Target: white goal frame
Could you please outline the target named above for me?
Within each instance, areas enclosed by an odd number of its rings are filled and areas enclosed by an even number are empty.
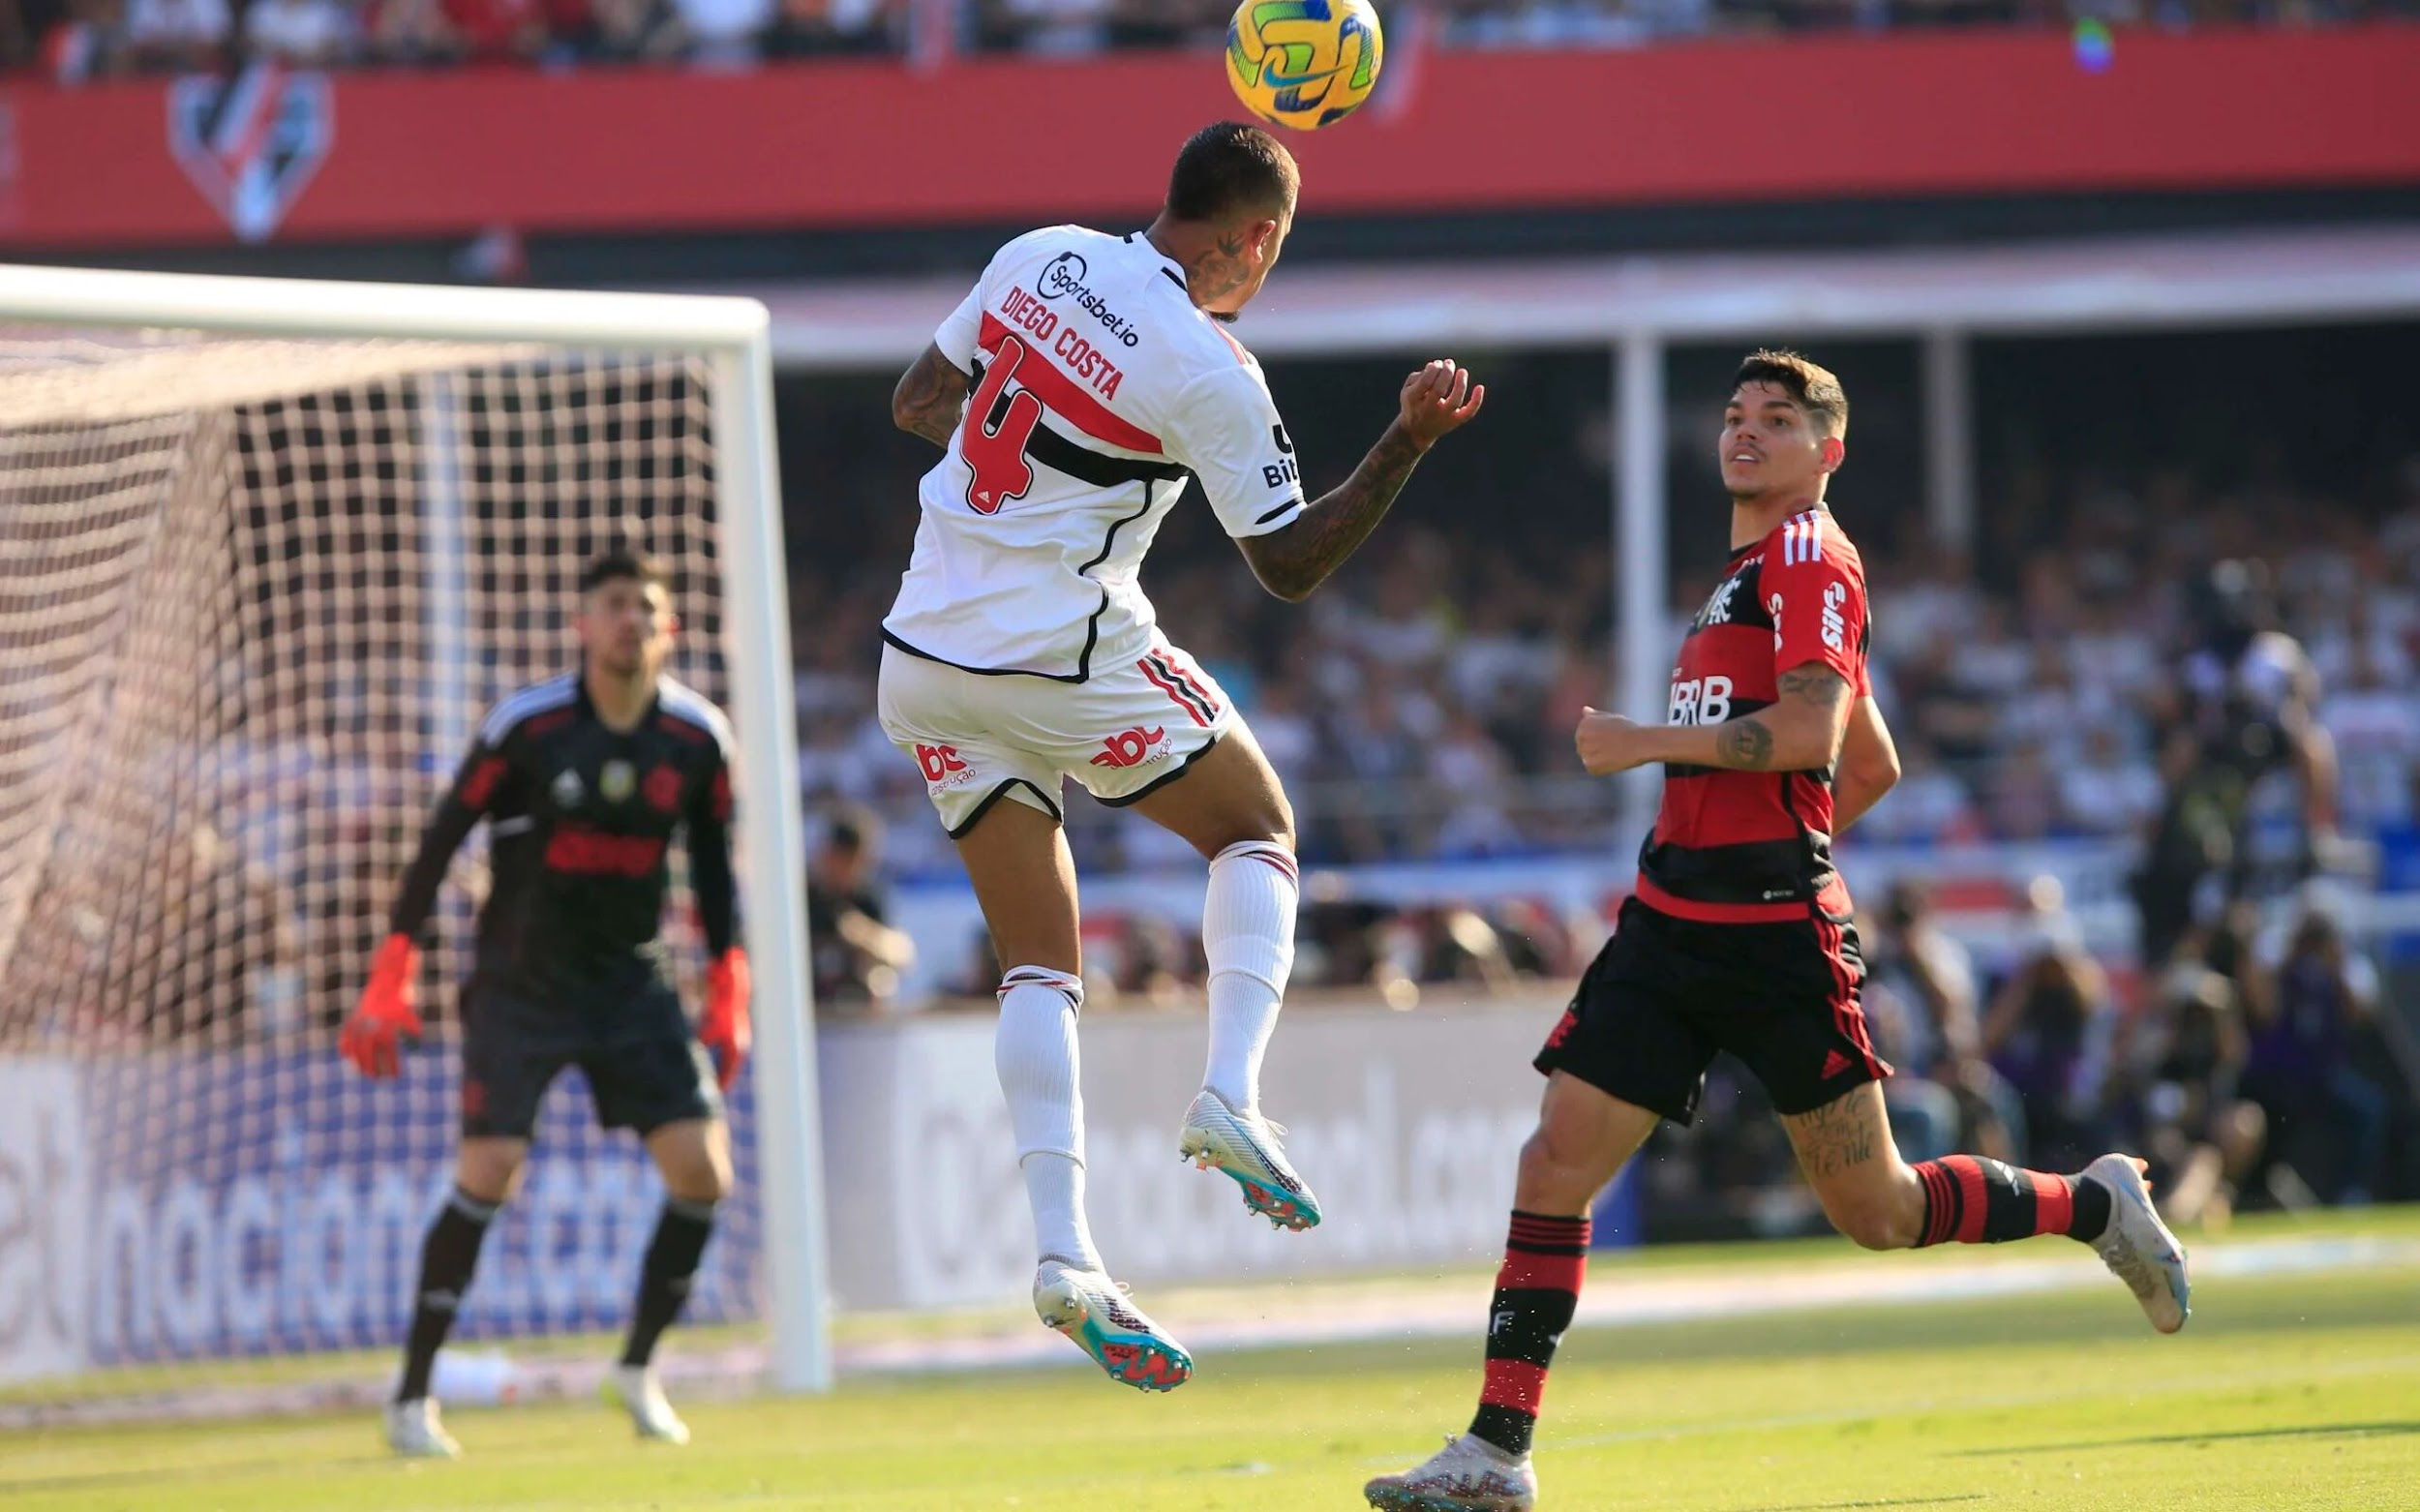
[[[799,791],[781,502],[774,446],[770,316],[761,301],[738,297],[501,289],[0,266],[0,321],[88,327],[185,329],[262,337],[445,341],[707,356],[712,366],[711,421],[723,590],[731,613],[724,634],[749,833],[742,863],[747,941],[758,997],[752,1068],[762,1167],[763,1242],[769,1289],[771,1385],[782,1391],[824,1391],[832,1385],[819,1103],[804,904],[802,818]]]

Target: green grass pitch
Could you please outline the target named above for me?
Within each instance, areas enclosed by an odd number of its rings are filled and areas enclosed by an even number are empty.
[[[2194,1319],[2178,1338],[2156,1338],[2117,1285],[2032,1298],[1574,1331],[1553,1376],[1538,1460],[1547,1509],[1593,1512],[1844,1512],[1850,1508],[2261,1511],[2420,1508],[2420,1269],[2364,1269],[2318,1276],[2209,1279],[2196,1287]],[[469,1456],[451,1466],[392,1463],[362,1415],[162,1428],[64,1429],[0,1434],[0,1504],[15,1512],[181,1512],[270,1508],[314,1512],[780,1508],[924,1509],[1355,1509],[1364,1478],[1420,1457],[1467,1421],[1478,1375],[1473,1340],[1212,1354],[1181,1392],[1145,1399],[1080,1369],[857,1382],[829,1399],[697,1403],[686,1408],[697,1441],[684,1451],[636,1444],[620,1415],[583,1404],[455,1411],[448,1420]],[[1619,1266],[1603,1266],[1592,1284],[1619,1285]]]

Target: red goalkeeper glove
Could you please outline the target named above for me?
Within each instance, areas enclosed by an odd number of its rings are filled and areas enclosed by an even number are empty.
[[[708,971],[706,1005],[699,1025],[699,1038],[712,1058],[720,1087],[727,1092],[735,1081],[753,1043],[749,1008],[751,981],[748,961],[744,951],[735,945],[712,962]]]
[[[425,1027],[413,1005],[421,953],[408,936],[394,933],[381,943],[374,958],[370,979],[356,1010],[345,1025],[340,1036],[340,1052],[365,1075],[377,1079],[400,1074],[399,1040],[404,1036],[419,1037]]]

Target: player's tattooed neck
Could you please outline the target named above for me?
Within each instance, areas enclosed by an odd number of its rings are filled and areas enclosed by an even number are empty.
[[[1220,298],[1241,287],[1249,276],[1249,269],[1244,257],[1245,242],[1242,233],[1228,233],[1219,237],[1212,248],[1197,255],[1186,264],[1188,287],[1197,301]]]

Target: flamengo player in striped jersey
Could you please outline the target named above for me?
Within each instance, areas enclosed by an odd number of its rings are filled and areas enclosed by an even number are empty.
[[[1690,1122],[1713,1053],[1729,1049],[1765,1083],[1809,1182],[1837,1229],[1871,1250],[2068,1235],[2094,1245],[2162,1332],[2175,1332],[2189,1315],[2184,1253],[2153,1209],[2136,1159],[2111,1153],[2073,1176],[2024,1170],[1970,1155],[1906,1164],[1893,1145],[1878,1082],[1891,1071],[1873,1052],[1858,1003],[1861,970],[1846,887],[1830,863],[1830,838],[1869,809],[1898,777],[1897,758],[1866,677],[1867,607],[1862,562],[1825,503],[1826,483],[1843,462],[1848,402],[1836,378],[1795,352],[1759,350],[1739,368],[1719,437],[1719,468],[1731,497],[1733,555],[1724,577],[1687,630],[1670,684],[1668,723],[1654,728],[1589,710],[1575,735],[1583,765],[1599,776],[1660,762],[1665,789],[1632,898],[1535,1063],[1549,1079],[1539,1125],[1522,1151],[1507,1251],[1492,1304],[1482,1402],[1470,1429],[1418,1468],[1369,1483],[1368,1501],[1398,1512],[1508,1512],[1536,1504],[1529,1447],[1549,1365],[1577,1306],[1594,1198],[1663,1118]]]
[[[1190,1376],[1192,1359],[1110,1282],[1087,1226],[1075,1020],[1082,999],[1075,880],[1058,807],[1067,775],[1109,805],[1129,805],[1194,845],[1210,863],[1201,935],[1209,971],[1209,1049],[1204,1080],[1178,1135],[1179,1152],[1236,1180],[1249,1209],[1288,1229],[1316,1225],[1321,1211],[1257,1109],[1258,1073],[1291,966],[1298,890],[1292,812],[1274,772],[1221,687],[1162,634],[1136,577],[1147,549],[1191,475],[1264,587],[1291,601],[1310,594],[1376,528],[1427,448],[1477,413],[1485,393],[1450,361],[1432,362],[1402,384],[1397,416],[1345,484],[1306,504],[1294,451],[1256,362],[1224,328],[1260,290],[1293,221],[1300,176],[1288,152],[1260,129],[1225,123],[1197,132],[1177,156],[1164,211],[1147,229],[1121,237],[1062,225],[1007,243],[896,388],[893,420],[946,453],[922,482],[917,545],[885,631],[878,703],[886,733],[919,767],[970,876],[1003,969],[995,1057],[1036,1226],[1036,1311],[1126,1385],[1169,1390]]]

